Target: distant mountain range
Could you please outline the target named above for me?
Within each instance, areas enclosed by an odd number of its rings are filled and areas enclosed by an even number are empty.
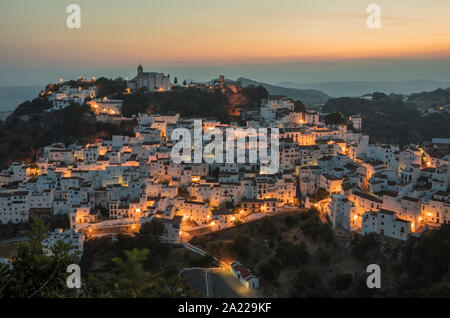
[[[39,93],[44,87],[30,86],[31,87],[26,87],[0,87],[0,112],[12,111],[20,104],[28,100],[31,100],[37,97]]]
[[[252,85],[256,86],[260,85],[266,88],[270,95],[281,95],[289,97],[295,100],[300,100],[304,103],[308,105],[312,105],[321,104],[325,103],[330,97],[330,96],[319,90],[315,89],[308,89],[288,88],[255,81],[241,77],[236,80],[240,81],[242,86],[244,87]]]
[[[450,88],[445,89],[438,89],[434,91],[417,93],[412,94],[408,96],[408,102],[414,103],[417,107],[422,108],[426,108],[432,106],[443,106],[450,105]]]
[[[387,94],[395,93],[408,95],[414,93],[435,90],[439,88],[445,88],[450,87],[450,82],[421,80],[413,80],[411,81],[380,81],[376,82],[362,81],[337,81],[318,83],[302,83],[284,82],[276,84],[279,86],[294,89],[306,89],[319,90],[333,97],[358,97],[369,93],[380,92]]]

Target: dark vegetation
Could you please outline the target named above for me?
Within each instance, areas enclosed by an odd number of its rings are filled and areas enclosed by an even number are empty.
[[[160,242],[159,238],[164,234],[165,230],[161,222],[152,222],[144,224],[139,233],[134,237],[119,234],[116,241],[111,241],[111,237],[91,240],[86,243],[85,250],[81,263],[81,267],[85,284],[82,295],[90,297],[199,297],[199,293],[191,288],[189,284],[177,274],[182,268],[194,265],[209,267],[212,261],[209,257],[199,257],[188,252],[181,247]]]
[[[4,240],[11,239],[17,237],[22,237],[26,236],[26,232],[29,231],[33,223],[33,220],[26,223],[10,224],[0,224],[0,240]],[[50,216],[44,216],[39,218],[48,224],[50,232],[58,228],[64,229],[68,229],[70,227],[69,220],[66,215],[54,215]]]
[[[141,92],[131,95],[124,95],[123,115],[128,117],[140,113],[144,113],[148,112],[155,113],[162,113],[173,112],[178,113],[184,117],[198,116],[213,117],[219,118],[225,121],[230,121],[228,111],[230,106],[227,102],[226,97],[219,92],[211,93],[205,91],[198,88],[188,88],[166,92]]]
[[[418,93],[409,95],[408,99],[407,101],[415,104],[420,107],[441,106],[450,104],[450,88],[444,89],[440,88],[434,91]]]
[[[450,297],[450,225],[444,225],[440,228],[429,232],[418,238],[411,238],[406,242],[396,241],[374,235],[357,236],[352,240],[335,238],[329,226],[321,223],[316,211],[310,210],[305,212],[284,214],[241,225],[235,228],[197,238],[192,243],[208,251],[220,259],[226,261],[239,260],[255,272],[260,279],[264,295],[274,297]],[[379,264],[382,271],[381,289],[368,289],[366,285],[367,274],[366,269],[369,264]]]
[[[331,113],[325,116],[325,123],[328,125],[336,125],[347,124],[347,120],[342,113],[336,112],[332,113]]]
[[[450,137],[450,113],[433,114],[422,117],[416,108],[415,104],[408,102],[404,102],[396,95],[389,96],[382,93],[373,93],[373,101],[357,98],[344,98],[330,99],[324,107],[324,111],[332,113],[336,112],[341,113],[347,118],[351,115],[356,114],[360,114],[363,119],[363,131],[369,134],[372,142],[389,143],[401,145],[405,145],[411,143],[419,144],[425,141],[429,141],[433,138],[446,138]]]
[[[22,298],[45,297],[72,297],[76,296],[74,290],[66,289],[66,281],[67,277],[66,270],[68,265],[74,263],[74,259],[77,255],[69,253],[71,246],[61,241],[55,244],[52,250],[55,256],[51,257],[44,255],[41,241],[46,238],[45,234],[50,226],[38,218],[36,218],[27,233],[29,240],[19,245],[17,255],[13,261],[14,267],[12,270],[5,266],[0,265],[0,298]]]
[[[33,100],[20,104],[4,123],[0,123],[0,169],[5,169],[14,161],[34,161],[40,149],[45,146],[58,142],[68,144],[76,142],[85,143],[94,141],[99,137],[108,138],[112,135],[131,135],[136,124],[133,120],[120,126],[96,122],[95,117],[91,112],[88,106],[82,106],[74,104],[62,110],[47,112],[43,112],[52,106],[48,99],[47,94],[58,89],[62,85],[81,86],[85,88],[92,84],[79,80],[56,84],[48,85],[43,93]],[[124,99],[123,112],[124,116],[130,116],[148,112],[159,113],[178,112],[181,116],[188,117],[197,116],[214,117],[227,123],[231,120],[229,113],[233,106],[229,104],[228,98],[218,90],[211,92],[196,88],[183,88],[179,87],[169,92],[139,92],[129,95],[123,94],[127,83],[121,78],[109,79],[103,77],[94,81],[97,88],[97,97],[104,97]],[[263,87],[252,86],[243,89],[240,93],[246,102],[242,107],[252,107],[260,105],[261,99],[267,97],[268,93]]]
[[[37,297],[42,298],[79,297],[196,297],[200,294],[193,290],[178,274],[181,266],[189,260],[190,255],[185,254],[177,255],[178,250],[185,252],[183,248],[161,243],[157,238],[164,233],[164,229],[158,221],[152,225],[148,224],[142,227],[141,231],[135,238],[123,235],[119,236],[117,242],[112,242],[110,238],[91,240],[86,244],[81,264],[82,282],[82,288],[78,293],[73,289],[67,289],[66,282],[68,275],[66,271],[69,264],[74,264],[78,255],[69,253],[71,246],[61,241],[56,244],[52,250],[55,256],[51,257],[44,255],[41,241],[46,238],[46,233],[51,227],[40,219],[35,218],[27,234],[29,240],[19,245],[17,255],[13,260],[13,270],[0,264],[0,298],[30,298]],[[182,260],[178,267],[170,263],[175,259]],[[209,265],[204,259],[203,265]]]
[[[323,188],[319,188],[316,193],[314,193],[312,197],[312,201],[313,203],[317,203],[329,197],[330,195],[330,193],[324,189]]]
[[[18,108],[5,122],[0,124],[0,167],[4,169],[8,167],[13,161],[32,161],[36,160],[38,152],[42,147],[58,142],[69,144],[76,142],[84,143],[88,142],[92,142],[101,137],[109,138],[112,134],[122,134],[129,135],[132,131],[134,125],[126,125],[118,126],[110,124],[102,123],[96,121],[88,106],[82,106],[74,104],[62,110],[50,112],[35,112],[35,107],[27,113],[23,110],[27,107],[22,104]],[[40,102],[32,102],[31,105],[41,105],[46,103],[42,101]]]
[[[124,116],[130,116],[148,112],[155,113],[166,113],[171,112],[178,113],[183,117],[191,117],[195,116],[212,117],[224,122],[230,122],[231,118],[229,114],[232,110],[232,108],[237,106],[245,108],[259,107],[263,98],[268,98],[268,91],[261,86],[248,86],[240,90],[235,94],[231,92],[227,92],[224,94],[218,89],[211,92],[203,89],[192,87],[185,88],[177,87],[168,92],[149,92],[141,91],[131,95],[123,95],[124,102],[123,111]],[[230,102],[236,100],[243,102],[235,105]]]

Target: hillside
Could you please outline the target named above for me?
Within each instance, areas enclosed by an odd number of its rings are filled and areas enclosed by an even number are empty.
[[[120,127],[109,124],[101,123],[96,121],[94,116],[87,106],[82,107],[75,104],[62,110],[51,112],[35,113],[24,115],[13,114],[8,118],[6,122],[0,125],[0,169],[5,169],[14,161],[34,161],[40,148],[57,142],[62,142],[68,144],[76,142],[86,143],[95,141],[99,137],[109,137],[113,134],[129,134],[126,132],[132,132],[132,127]]]
[[[450,88],[443,89],[439,88],[439,89],[429,92],[424,92],[413,94],[409,96],[407,101],[413,103],[418,107],[442,106],[450,104]]]
[[[329,113],[336,112],[340,112],[346,117],[355,114],[360,114],[363,119],[363,131],[370,135],[372,142],[390,143],[394,144],[405,145],[410,143],[419,144],[425,141],[431,141],[432,138],[450,138],[450,114],[446,113],[423,116],[418,112],[415,105],[409,102],[403,102],[396,96],[390,96],[380,93],[374,93],[372,102],[364,99],[344,97],[345,98],[330,99],[324,107],[324,111]]]
[[[449,251],[446,247],[450,241],[450,225],[445,225],[439,229],[426,233],[420,238],[411,238],[406,243],[372,235],[363,237],[357,236],[353,239],[336,238],[328,224],[322,224],[316,212],[309,210],[281,214],[196,238],[191,242],[226,262],[239,260],[259,277],[263,295],[267,297],[433,297],[446,297],[450,296],[449,281]],[[366,287],[366,269],[368,264],[378,264],[383,269],[381,289],[371,290]]]
[[[249,79],[243,78],[238,78],[237,81],[239,81],[243,87],[252,86],[250,85],[259,86],[263,86],[268,91],[270,95],[280,95],[289,97],[295,100],[301,100],[304,104],[309,105],[318,105],[323,104],[331,97],[321,91],[313,89],[303,89],[287,88],[279,86],[275,86],[270,84],[257,82]]]
[[[0,122],[0,169],[6,169],[13,161],[33,161],[40,148],[57,142],[62,142],[67,144],[77,142],[83,143],[95,141],[99,136],[108,138],[113,134],[127,135],[133,132],[133,128],[136,123],[132,121],[118,126],[97,122],[89,107],[74,104],[62,110],[45,112],[52,105],[46,96],[38,96],[32,100],[24,102],[17,107],[5,122]],[[186,117],[197,116],[214,117],[224,122],[230,121],[230,113],[234,107],[233,102],[243,106],[253,107],[258,105],[268,94],[264,88],[251,86],[242,89],[237,93],[227,92],[223,94],[219,91],[210,92],[197,88],[182,88],[163,93],[155,92],[140,92],[129,95],[123,95],[124,81],[120,78],[113,80],[100,77],[96,82],[99,96],[108,96],[123,100],[123,115],[130,116],[151,111],[157,113],[177,112]],[[81,85],[76,80],[60,84],[47,86],[46,90],[55,89],[57,85]]]

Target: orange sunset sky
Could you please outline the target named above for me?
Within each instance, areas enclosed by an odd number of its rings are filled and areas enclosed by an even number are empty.
[[[15,69],[24,68],[47,69],[60,67],[69,68],[134,68],[137,63],[154,68],[205,67],[217,65],[267,65],[285,63],[333,61],[338,62],[365,59],[393,60],[398,59],[443,61],[442,68],[448,68],[450,56],[450,0],[370,0],[230,0],[226,1],[210,0],[104,0],[38,1],[24,0],[20,1],[6,0],[2,5],[0,16],[0,44],[0,67],[11,72]],[[380,29],[369,29],[366,25],[366,7],[374,2],[382,8],[382,25]],[[78,3],[81,8],[81,29],[68,29],[65,24],[68,14],[65,10],[69,3]]]

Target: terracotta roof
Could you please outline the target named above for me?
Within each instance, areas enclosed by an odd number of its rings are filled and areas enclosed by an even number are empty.
[[[236,261],[234,261],[231,265],[231,266],[235,272],[238,272],[241,276],[243,278],[248,281],[251,278],[255,278],[257,277],[253,275],[249,269],[243,266],[240,262]]]

